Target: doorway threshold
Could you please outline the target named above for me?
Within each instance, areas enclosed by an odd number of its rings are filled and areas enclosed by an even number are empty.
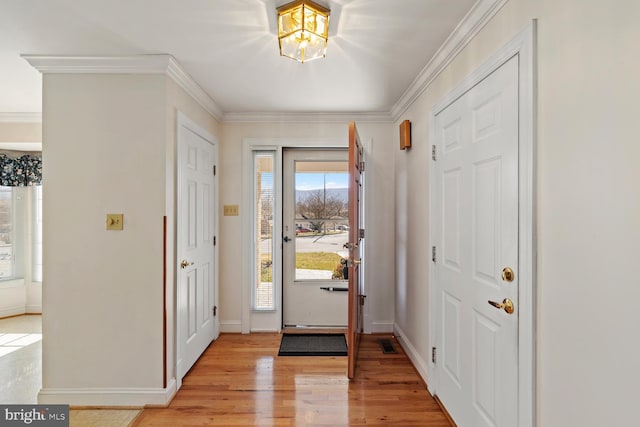
[[[312,333],[346,333],[348,329],[346,326],[337,326],[297,325],[285,325],[282,329],[281,333],[299,333],[303,334]]]

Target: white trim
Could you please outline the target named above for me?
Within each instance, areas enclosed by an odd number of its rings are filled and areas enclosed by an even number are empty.
[[[24,287],[26,283],[24,279],[25,278],[19,277],[17,278],[9,278],[4,280],[0,280],[0,289],[13,288]]]
[[[0,115],[0,123],[42,123],[42,112],[2,112]]]
[[[372,334],[383,333],[394,333],[394,322],[392,321],[372,321],[370,326],[370,330]]]
[[[25,313],[32,314],[42,314],[42,305],[26,305],[25,309]]]
[[[228,123],[318,123],[347,123],[351,121],[362,122],[385,123],[392,123],[393,121],[389,112],[320,112],[316,113],[304,112],[231,112],[223,114],[223,122]]]
[[[167,69],[167,75],[173,79],[184,91],[194,99],[208,112],[217,120],[221,120],[223,116],[223,111],[203,89],[198,84],[182,67],[173,57],[170,57]]]
[[[176,237],[175,258],[171,260],[167,260],[167,264],[173,266],[170,271],[176,279],[174,298],[175,328],[175,359],[176,385],[178,389],[183,385],[179,367],[182,362],[182,345],[180,321],[181,317],[179,308],[181,305],[180,292],[178,288],[179,282],[178,264],[180,259],[183,259],[180,241],[180,228],[181,224],[180,209],[182,198],[182,148],[184,141],[182,134],[182,128],[188,129],[201,137],[212,146],[214,153],[214,165],[218,164],[218,142],[216,138],[178,109],[176,117],[176,192],[176,203],[175,207],[176,217],[174,232]],[[213,281],[214,293],[214,304],[219,305],[219,245],[214,245],[214,273]],[[218,173],[213,178],[214,191],[213,210],[216,214],[213,226],[213,236],[219,236],[219,220],[218,216],[219,196]],[[214,319],[214,340],[218,337],[220,330],[220,321],[218,315]],[[167,286],[171,286],[168,281]]]
[[[219,121],[223,115],[222,110],[182,67],[174,57],[168,54],[153,54],[151,55],[109,56],[65,56],[43,55],[20,55],[42,74],[164,74],[171,78],[207,111]]]
[[[0,149],[5,150],[28,151],[42,151],[42,142],[0,142]]]
[[[16,306],[7,308],[0,310],[0,318],[10,317],[25,314],[26,312],[26,307],[23,305],[19,305],[21,306]]]
[[[486,24],[502,7],[509,0],[478,0],[477,2],[462,20],[428,63],[421,71],[404,93],[392,108],[390,114],[396,122],[403,114],[407,110],[435,79],[468,44]]]
[[[394,335],[411,361],[414,366],[427,385],[427,388],[432,395],[433,393],[429,388],[429,384],[427,380],[428,376],[428,362],[421,358],[419,351],[415,347],[406,337],[404,332],[397,323],[393,325]]]
[[[176,381],[173,377],[166,388],[100,388],[96,389],[90,388],[42,388],[38,394],[38,404],[68,404],[74,406],[112,406],[135,407],[143,407],[148,405],[161,406],[167,406],[173,398],[176,392]]]
[[[535,180],[536,108],[537,103],[536,88],[537,83],[536,68],[536,52],[537,20],[534,21],[490,57],[441,101],[432,108],[430,123],[434,123],[436,115],[454,101],[514,56],[519,56],[518,78],[519,82],[519,244],[518,250],[519,274],[518,373],[518,427],[531,427],[535,425],[535,394],[536,345],[535,341],[536,315],[536,238],[535,231],[536,225]],[[434,269],[430,269],[429,278],[430,322],[429,339],[429,347],[435,346],[437,342],[436,319],[433,318],[435,311],[434,306],[436,298]],[[437,365],[430,364],[434,373],[424,378],[431,385],[434,391],[437,387]],[[434,192],[431,187],[430,192],[430,218],[435,217],[435,201],[431,199]],[[430,168],[429,180],[433,187],[435,181],[434,169]],[[430,220],[430,235],[432,240],[434,235],[433,222]],[[434,129],[432,125],[430,139],[435,140]]]
[[[223,333],[241,333],[242,331],[242,322],[239,320],[230,320],[226,321],[220,321],[220,332]]]
[[[53,73],[58,74],[165,74],[169,65],[171,55],[166,54],[150,55],[106,56],[78,56],[56,55],[31,55],[25,54],[20,56],[43,74]]]

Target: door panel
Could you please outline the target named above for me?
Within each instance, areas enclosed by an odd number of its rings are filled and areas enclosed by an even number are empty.
[[[438,261],[435,266],[439,303],[437,307],[439,323],[437,344],[442,362],[438,362],[436,393],[458,425],[508,427],[517,425],[517,410],[518,280],[506,281],[502,279],[502,267],[510,267],[517,271],[518,227],[518,58],[509,61],[434,117],[436,153],[441,153],[434,164],[436,181],[434,198],[440,206],[434,219],[439,228],[437,247],[442,249],[442,262]],[[490,305],[488,301],[502,303],[505,298],[511,299],[516,311],[511,315],[501,308]]]
[[[363,250],[361,231],[362,206],[361,206],[363,186],[363,168],[364,162],[362,146],[355,123],[351,122],[349,126],[349,236],[349,261],[348,265],[349,311],[347,343],[348,341],[348,376],[351,380],[355,377],[360,339],[363,328],[363,307],[365,298],[363,294],[364,284],[361,278],[361,266]]]
[[[214,338],[217,330],[213,313],[215,302],[215,252],[213,236],[215,189],[213,171],[215,156],[214,146],[208,141],[182,124],[179,128],[178,179],[179,183],[177,220],[178,224],[178,263],[177,268],[178,286],[178,352],[177,369],[179,382]]]

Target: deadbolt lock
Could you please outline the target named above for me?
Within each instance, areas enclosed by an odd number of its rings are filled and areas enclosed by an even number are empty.
[[[515,274],[513,270],[509,267],[505,267],[502,271],[502,280],[508,282],[513,282],[515,278]]]

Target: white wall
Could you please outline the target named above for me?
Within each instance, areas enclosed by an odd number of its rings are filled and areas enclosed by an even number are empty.
[[[243,215],[251,215],[251,206],[243,206],[242,185],[242,138],[308,139],[312,138],[332,140],[339,138],[348,139],[348,122],[332,123],[283,123],[225,123],[223,127],[220,169],[221,198],[220,205],[231,204],[240,205],[240,216],[220,217],[220,265],[221,327],[223,331],[239,332],[242,326],[243,312],[249,302],[242,300],[242,231]],[[387,160],[393,159],[393,151],[397,146],[392,144],[394,127],[390,124],[376,124],[364,122],[357,124],[361,141],[371,141],[371,152],[367,154],[366,176],[368,189],[367,246],[375,249],[367,255],[367,307],[370,323],[377,331],[391,331],[393,320],[393,289],[394,267],[393,207],[391,203],[393,187],[393,164]],[[259,316],[255,316],[250,329],[264,329]]]
[[[175,312],[175,185],[176,117],[178,109],[215,135],[218,131],[216,120],[165,75],[45,74],[44,79],[43,121],[44,125],[43,161],[46,190],[44,201],[44,262],[43,355],[43,388],[38,399],[44,403],[68,403],[80,405],[114,405],[165,404],[172,394],[171,380],[175,378]],[[167,388],[163,382],[163,220],[165,214],[167,218]],[[124,231],[105,231],[105,213],[124,213]]]
[[[43,80],[43,167],[47,182],[43,208],[45,220],[43,238],[44,286],[43,293],[43,391],[78,389],[158,388],[162,385],[162,220],[165,210],[165,77],[141,75],[64,75],[46,74]],[[124,231],[105,231],[105,213],[124,213]]]
[[[640,3],[633,0],[610,2],[586,2],[579,0],[511,0],[458,57],[439,76],[400,119],[411,119],[414,144],[412,151],[396,153],[396,230],[398,242],[396,261],[396,323],[424,362],[428,361],[428,303],[428,202],[429,116],[432,106],[489,56],[537,17],[538,21],[537,221],[538,262],[537,271],[537,426],[571,426],[635,425],[637,418],[634,407],[640,370],[640,342],[636,331],[640,313],[632,304],[640,299],[635,259],[640,251],[640,170],[636,163],[640,156],[638,107],[640,57],[634,55],[640,35]]]

